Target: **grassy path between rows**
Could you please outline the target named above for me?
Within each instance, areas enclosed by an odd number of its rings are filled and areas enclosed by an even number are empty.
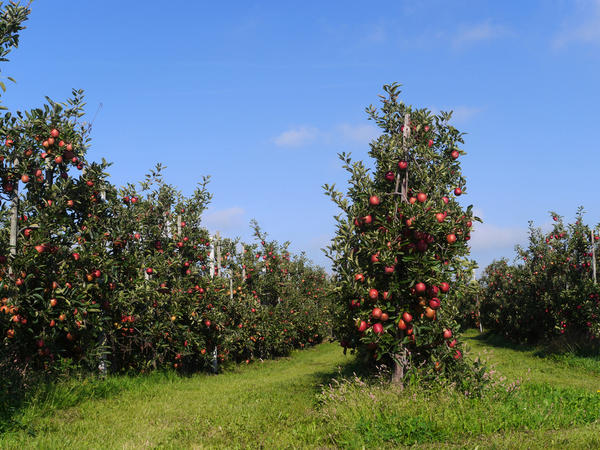
[[[179,377],[171,373],[158,373],[137,377],[111,377],[107,379],[62,383],[32,399],[11,417],[16,423],[0,437],[0,448],[313,448],[358,448],[415,446],[425,448],[600,448],[600,359],[570,357],[541,359],[533,349],[511,348],[494,341],[482,339],[472,330],[466,334],[472,356],[481,356],[510,381],[522,380],[519,392],[480,399],[467,398],[457,393],[440,392],[424,394],[417,389],[402,392],[389,386],[365,385],[358,381],[335,386],[322,395],[322,387],[338,376],[340,367],[352,365],[352,356],[345,357],[337,344],[323,344],[279,360],[252,364],[218,376],[202,375]]]

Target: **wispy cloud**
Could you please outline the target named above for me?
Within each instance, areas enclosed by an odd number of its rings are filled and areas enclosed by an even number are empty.
[[[593,0],[591,1],[582,1],[578,2],[579,7],[577,13],[565,23],[561,31],[555,37],[553,42],[554,48],[564,48],[570,44],[577,43],[600,45],[600,0]]]
[[[471,247],[473,251],[484,251],[505,249],[514,247],[517,244],[522,244],[526,241],[528,234],[528,229],[519,227],[503,227],[486,223],[476,223],[471,234]]]
[[[220,231],[230,231],[235,230],[242,226],[244,222],[243,219],[246,211],[240,207],[232,207],[227,209],[207,211],[204,217],[204,224],[211,232]]]
[[[489,21],[469,26],[464,26],[460,27],[451,40],[453,47],[458,48],[484,41],[488,41],[494,39],[511,35],[513,33],[510,30],[503,26],[494,24]]]
[[[363,124],[353,125],[345,123],[347,124],[342,124],[336,127],[332,134],[332,138],[341,138],[341,140],[353,142],[359,144],[366,144],[376,137],[380,134],[380,129],[370,124]]]
[[[452,118],[453,122],[458,124],[462,124],[468,122],[472,118],[479,114],[484,110],[480,107],[462,106],[457,106],[459,107],[454,108]]]
[[[458,106],[445,108],[440,108],[433,106],[428,108],[434,113],[438,115],[440,111],[453,111],[451,122],[456,125],[462,125],[469,122],[470,120],[478,115],[484,111],[484,107],[461,105]]]
[[[366,145],[379,134],[378,128],[370,124],[355,124],[343,123],[328,129],[321,129],[311,126],[302,126],[290,128],[272,139],[273,143],[278,147],[299,148],[316,142],[328,144],[336,143],[354,145]]]
[[[319,133],[317,128],[305,126],[298,127],[287,130],[276,136],[273,141],[277,147],[300,147],[313,141]]]

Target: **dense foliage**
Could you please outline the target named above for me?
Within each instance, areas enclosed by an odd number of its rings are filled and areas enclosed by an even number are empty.
[[[426,366],[439,371],[452,371],[461,366],[462,350],[456,338],[458,310],[452,299],[461,291],[470,274],[471,263],[465,258],[469,252],[468,241],[473,220],[472,207],[463,209],[457,198],[467,192],[460,168],[462,134],[450,124],[451,113],[433,114],[426,109],[415,109],[398,100],[400,90],[397,84],[384,86],[385,94],[379,111],[371,105],[367,110],[369,116],[381,129],[382,135],[372,142],[369,154],[375,163],[372,171],[362,162],[352,162],[348,154],[339,156],[350,175],[348,192],[344,195],[326,184],[326,192],[343,211],[337,218],[337,233],[329,250],[336,276],[339,302],[344,308],[338,333],[343,346],[359,350],[366,359],[396,365],[394,380],[399,381],[410,367]]]
[[[518,258],[513,266],[505,259],[494,262],[485,269],[481,282],[483,290],[481,306],[482,319],[485,327],[501,334],[514,341],[533,343],[565,335],[575,344],[600,338],[600,291],[593,279],[593,254],[598,258],[598,232],[596,227],[592,241],[592,229],[583,223],[583,210],[579,209],[575,223],[565,225],[562,218],[552,212],[553,224],[551,231],[544,232],[530,224],[528,248],[517,247]]]
[[[107,162],[96,163],[87,160],[90,126],[83,122],[84,92],[74,89],[72,97],[62,104],[48,99],[46,105],[26,112],[6,113],[0,117],[0,273],[0,372],[10,369],[51,370],[65,365],[93,369],[144,371],[153,368],[169,366],[184,370],[215,369],[215,362],[242,361],[288,354],[291,350],[320,342],[328,332],[328,281],[323,270],[312,266],[303,255],[293,256],[287,246],[268,240],[255,222],[253,226],[259,244],[242,245],[238,242],[211,236],[201,224],[202,214],[211,198],[205,177],[191,195],[186,197],[163,181],[159,164],[138,187],[132,183],[119,190],[108,181]],[[23,6],[0,4],[0,60],[5,60],[9,50],[18,44],[18,33],[30,10]]]

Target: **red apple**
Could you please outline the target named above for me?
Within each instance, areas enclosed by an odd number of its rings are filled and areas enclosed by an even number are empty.
[[[383,325],[380,323],[375,323],[373,326],[373,332],[378,335],[382,334],[384,332]]]
[[[451,156],[453,159],[457,159],[459,156],[459,152],[455,150],[451,152]]]
[[[56,129],[52,129],[50,133],[51,137],[56,138],[59,136],[59,131]]]
[[[369,290],[369,294],[368,294],[370,299],[374,300],[378,298],[378,290],[373,288]]]
[[[446,236],[447,242],[451,244],[457,241],[456,235],[451,233]]]
[[[389,172],[386,172],[385,176],[384,176],[387,181],[394,181],[395,177],[395,174],[391,171],[387,171]]]
[[[426,290],[426,286],[424,283],[420,282],[415,285],[415,291],[418,293],[424,293]]]
[[[369,200],[370,205],[375,206],[380,204],[380,200],[378,196],[374,195],[370,197]]]
[[[456,196],[460,196],[462,193],[462,189],[458,187],[454,189],[454,193]]]
[[[443,333],[444,340],[445,339],[450,339],[452,336],[452,331],[448,329],[445,329]]]
[[[399,169],[404,170],[406,170],[408,166],[408,165],[407,161],[399,161],[398,164]]]
[[[368,327],[366,322],[365,321],[361,321],[358,326],[358,331],[360,332],[364,332]]]
[[[383,311],[379,308],[377,307],[373,308],[373,309],[371,314],[374,319],[378,320],[382,317]]]
[[[427,199],[427,195],[424,193],[418,193],[417,196],[417,200],[422,203],[424,203]]]
[[[449,291],[450,287],[450,286],[447,282],[443,282],[440,284],[440,288],[441,292],[446,293]]]
[[[411,322],[413,318],[411,314],[407,312],[404,312],[402,316],[402,320],[403,318],[404,322],[409,323]]]
[[[438,309],[441,305],[441,303],[438,298],[434,297],[431,300],[430,298],[429,304],[430,308],[434,310]]]

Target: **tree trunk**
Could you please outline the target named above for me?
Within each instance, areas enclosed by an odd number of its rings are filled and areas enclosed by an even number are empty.
[[[402,391],[404,388],[404,384],[403,382],[408,359],[407,358],[407,351],[405,347],[401,345],[400,352],[394,355],[394,365],[391,382],[399,386]]]

